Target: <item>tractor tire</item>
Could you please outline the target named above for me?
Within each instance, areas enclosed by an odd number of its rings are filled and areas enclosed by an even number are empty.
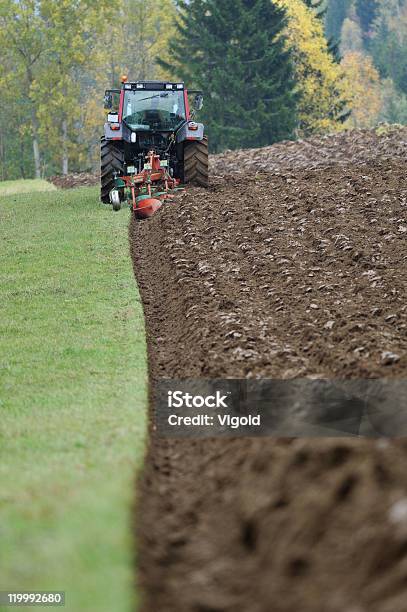
[[[208,140],[205,136],[202,141],[191,141],[186,143],[184,149],[184,183],[187,183],[207,188],[208,186],[209,165],[208,158]]]
[[[121,173],[124,169],[124,154],[116,144],[102,137],[101,140],[101,193],[100,198],[103,203],[110,203],[109,195],[111,190],[115,187],[114,176],[114,172]]]

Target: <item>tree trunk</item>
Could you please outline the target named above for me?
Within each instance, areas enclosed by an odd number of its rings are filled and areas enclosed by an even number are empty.
[[[4,140],[3,133],[0,129],[0,162],[1,176],[1,180],[5,180],[5,153]]]
[[[41,165],[42,167],[38,136],[39,126],[35,108],[33,101],[31,101],[31,116],[32,138],[33,150],[35,173],[35,178],[41,178]],[[27,77],[28,87],[30,91],[33,81],[34,81],[32,72],[31,67],[27,67]]]
[[[67,121],[65,118],[62,123],[62,172],[63,176],[68,174],[68,146],[67,148],[68,132]]]
[[[41,158],[38,139],[38,123],[34,107],[32,107],[31,115],[32,117],[32,137],[33,149],[35,172],[35,178],[41,178]]]
[[[26,178],[25,173],[25,163],[24,165],[25,159],[25,151],[24,142],[23,138],[20,138],[20,170],[21,176],[24,180]]]

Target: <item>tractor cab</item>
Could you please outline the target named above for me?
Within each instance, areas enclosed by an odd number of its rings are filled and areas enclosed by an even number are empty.
[[[202,109],[203,103],[203,96],[201,91],[188,92],[184,87],[184,83],[166,83],[158,81],[141,81],[131,82],[123,81],[121,89],[106,90],[104,100],[104,107],[109,111],[108,120],[112,123],[125,122],[133,130],[143,130],[176,131],[180,125],[193,118],[196,112]],[[189,98],[189,94],[195,94],[191,113]]]
[[[187,115],[184,92],[179,90],[162,91],[158,92],[134,89],[124,91],[123,108],[123,121],[128,125],[130,129],[138,131],[147,130],[170,131],[176,131],[180,125],[188,119]]]

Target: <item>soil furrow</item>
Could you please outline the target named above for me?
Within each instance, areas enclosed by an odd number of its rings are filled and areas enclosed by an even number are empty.
[[[130,224],[132,258],[144,305],[148,338],[150,378],[220,378],[367,377],[406,378],[407,364],[407,244],[407,180],[403,161],[378,159],[364,163],[229,177],[216,177],[208,190],[191,189],[147,222]],[[400,612],[405,610],[407,545],[407,507],[406,442],[347,440],[162,440],[152,430],[145,469],[138,491],[137,532],[145,612],[330,612]]]

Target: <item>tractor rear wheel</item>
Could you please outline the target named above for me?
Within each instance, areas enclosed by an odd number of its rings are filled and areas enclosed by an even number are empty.
[[[109,195],[111,190],[115,187],[114,176],[114,172],[122,173],[124,169],[124,154],[116,144],[102,137],[101,140],[101,193],[100,200],[105,203],[110,203]]]
[[[190,141],[185,144],[184,151],[184,183],[188,183],[203,187],[208,187],[208,164],[208,140],[205,136],[202,141]]]

